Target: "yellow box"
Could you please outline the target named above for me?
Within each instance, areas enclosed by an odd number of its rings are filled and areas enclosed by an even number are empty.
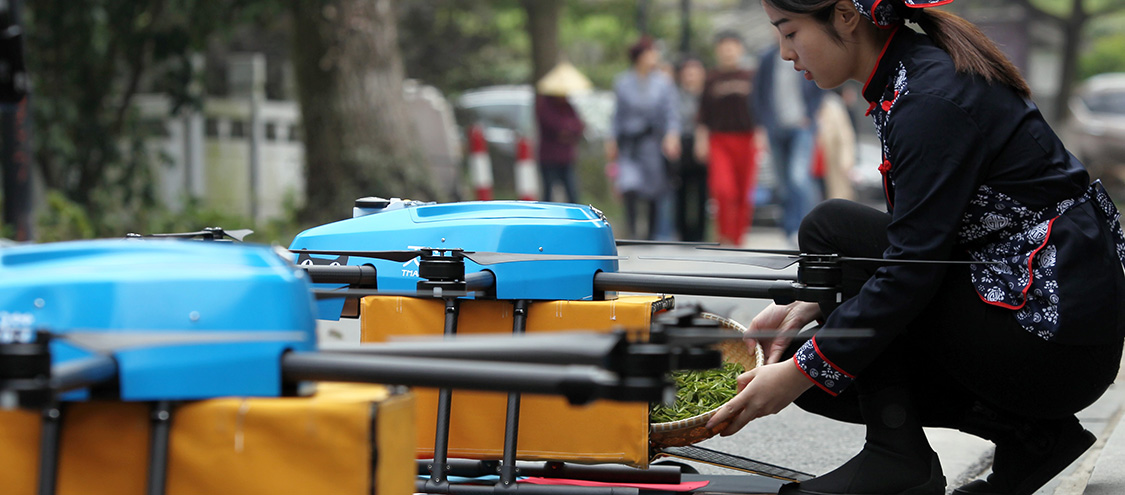
[[[410,494],[414,492],[413,397],[410,393],[390,393],[385,386],[320,383],[316,396],[305,398],[228,398],[186,403],[176,407],[172,417],[166,495],[233,493],[270,495],[320,493],[347,494]],[[87,402],[67,404],[62,428],[57,489],[58,495],[81,494],[144,495],[148,471],[150,409],[146,403]],[[38,414],[24,411],[0,411],[0,476],[4,494],[36,494],[40,426]]]
[[[626,403],[605,400],[582,406],[570,406],[563,397],[530,395],[522,396],[517,458],[523,460],[592,463],[620,463],[643,467],[648,463],[649,406],[643,403]],[[652,296],[625,296],[611,301],[560,301],[536,302],[530,305],[526,331],[530,333],[573,330],[610,331],[616,329],[636,330],[640,337],[646,337],[654,312],[672,306],[671,298]],[[502,458],[507,394],[491,392],[454,391],[451,409],[448,456],[453,458],[498,459]],[[382,342],[395,335],[441,335],[444,330],[444,302],[440,300],[382,296],[365,297],[361,304],[361,341]],[[512,333],[513,305],[510,301],[484,301],[468,300],[462,302],[458,322],[457,334]],[[436,425],[437,390],[420,388],[416,392],[417,451],[419,458],[432,458]]]

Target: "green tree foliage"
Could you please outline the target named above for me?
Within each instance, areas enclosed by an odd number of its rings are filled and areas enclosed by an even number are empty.
[[[412,0],[399,3],[400,44],[408,77],[417,78],[437,87],[450,96],[467,89],[496,84],[523,84],[531,79],[530,40],[525,26],[526,16],[523,5],[515,0]],[[640,35],[636,26],[637,0],[570,0],[563,3],[559,20],[559,44],[563,56],[585,73],[597,87],[608,88],[616,74],[628,67],[627,49]],[[648,17],[650,34],[665,41],[667,54],[671,59],[679,43],[680,16],[678,2],[650,2]],[[708,47],[706,39],[699,37],[693,46]],[[700,37],[705,29],[695,29]]]
[[[95,235],[119,235],[145,220],[156,208],[151,171],[161,158],[147,151],[142,142],[153,128],[140,121],[134,110],[133,99],[141,90],[164,92],[172,96],[177,105],[198,105],[188,87],[196,77],[189,56],[201,50],[206,39],[235,25],[277,12],[280,6],[261,0],[36,0],[25,3],[26,61],[32,80],[32,125],[33,159],[48,189],[87,212]]]
[[[1061,67],[1058,73],[1059,90],[1054,107],[1048,114],[1052,118],[1063,118],[1067,111],[1067,102],[1082,71],[1079,66],[1081,45],[1088,41],[1088,29],[1095,20],[1117,16],[1125,11],[1125,0],[1007,0],[1024,8],[1034,18],[1052,25],[1059,29],[1063,38],[1060,48]]]
[[[1091,42],[1091,46],[1081,59],[1079,75],[1080,79],[1085,79],[1097,74],[1109,72],[1125,72],[1125,33],[1110,36],[1097,38]]]

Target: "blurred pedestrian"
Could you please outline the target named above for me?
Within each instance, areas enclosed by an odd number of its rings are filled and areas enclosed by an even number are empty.
[[[673,171],[676,179],[676,224],[682,241],[697,242],[705,240],[707,224],[709,220],[707,209],[708,193],[708,170],[706,162],[700,161],[695,152],[695,130],[700,102],[706,78],[706,71],[701,61],[697,58],[689,56],[680,61],[677,68],[677,78],[679,98],[679,111],[681,122],[681,157]]]
[[[569,62],[561,62],[538,81],[535,108],[539,134],[538,149],[538,159],[542,185],[542,201],[552,201],[554,184],[562,184],[567,202],[578,203],[578,188],[574,168],[577,146],[583,137],[584,125],[580,117],[567,98],[573,93],[590,90],[592,83]]]
[[[724,245],[738,246],[749,227],[752,216],[752,189],[756,178],[757,166],[755,154],[754,129],[756,124],[751,105],[753,73],[740,66],[745,49],[742,40],[735,32],[725,31],[716,36],[715,46],[717,67],[708,74],[701,100],[696,131],[695,155],[699,161],[708,163],[710,196],[717,204],[718,241]]]
[[[664,157],[676,159],[680,156],[680,123],[676,109],[677,98],[674,83],[664,72],[657,70],[661,55],[653,40],[643,36],[628,51],[632,67],[615,78],[614,87],[616,102],[612,126],[612,138],[606,142],[607,156],[611,162],[616,161],[616,189],[622,196],[626,212],[626,224],[631,237],[655,239],[660,213],[657,200],[670,192]],[[642,237],[636,226],[641,206],[646,210],[648,227]]]
[[[817,117],[816,161],[820,164],[819,168],[821,173],[823,197],[854,200],[855,195],[850,178],[856,159],[856,137],[852,122],[842,97],[834,91],[825,92]]]
[[[791,245],[796,246],[796,235],[802,219],[820,200],[820,194],[811,174],[811,169],[816,133],[816,116],[824,92],[812,81],[804,78],[795,70],[793,64],[780,58],[778,46],[774,44],[762,52],[755,82],[754,108],[760,123],[765,129],[768,137],[768,146],[778,181],[778,194],[783,208],[782,225],[785,234]]]
[[[664,169],[667,176],[669,193],[661,195],[656,201],[656,207],[659,211],[654,233],[651,237],[656,240],[667,241],[674,241],[680,238],[676,223],[677,215],[677,199],[675,193],[679,188],[679,180],[678,175],[679,161],[682,156],[682,142],[680,157],[672,158],[666,155],[664,159],[665,165]],[[657,65],[657,70],[664,73],[675,83],[676,77],[676,69],[674,65],[662,59]],[[681,124],[681,134],[684,132]]]

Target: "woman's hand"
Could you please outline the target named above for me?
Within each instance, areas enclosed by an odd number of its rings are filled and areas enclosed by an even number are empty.
[[[766,355],[766,364],[778,363],[792,340],[792,336],[807,325],[821,316],[821,311],[818,303],[798,301],[787,305],[772,304],[760,312],[750,323],[744,337],[748,347],[753,354],[755,344],[760,343]],[[780,332],[784,335],[774,337],[756,338],[754,334],[760,331]]]
[[[607,139],[604,144],[607,161],[612,162],[617,160],[618,156],[618,152],[617,141],[614,139]]]
[[[663,137],[662,146],[663,152],[669,160],[677,160],[680,158],[681,150],[680,134],[673,132],[669,132]]]
[[[708,164],[709,158],[709,128],[702,125],[697,125],[694,134],[694,148],[696,161],[704,165]]]
[[[730,424],[719,433],[723,436],[728,436],[737,432],[753,419],[777,413],[795,400],[813,384],[792,361],[788,361],[765,365],[742,374],[738,378],[738,392],[736,396],[719,409],[706,424],[706,428],[712,428],[730,420]]]

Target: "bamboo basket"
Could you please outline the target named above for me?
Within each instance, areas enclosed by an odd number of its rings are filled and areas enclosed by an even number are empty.
[[[717,425],[709,429],[704,426],[719,408],[717,408],[705,413],[677,421],[658,423],[650,423],[649,442],[651,447],[659,448],[691,445],[713,437],[729,425],[729,421]],[[758,344],[752,354],[741,340],[727,340],[717,345],[723,356],[723,361],[737,363],[747,371],[764,365],[764,353]],[[701,317],[718,321],[722,328],[743,333],[747,330],[745,326],[735,320],[710,313],[702,312]]]

